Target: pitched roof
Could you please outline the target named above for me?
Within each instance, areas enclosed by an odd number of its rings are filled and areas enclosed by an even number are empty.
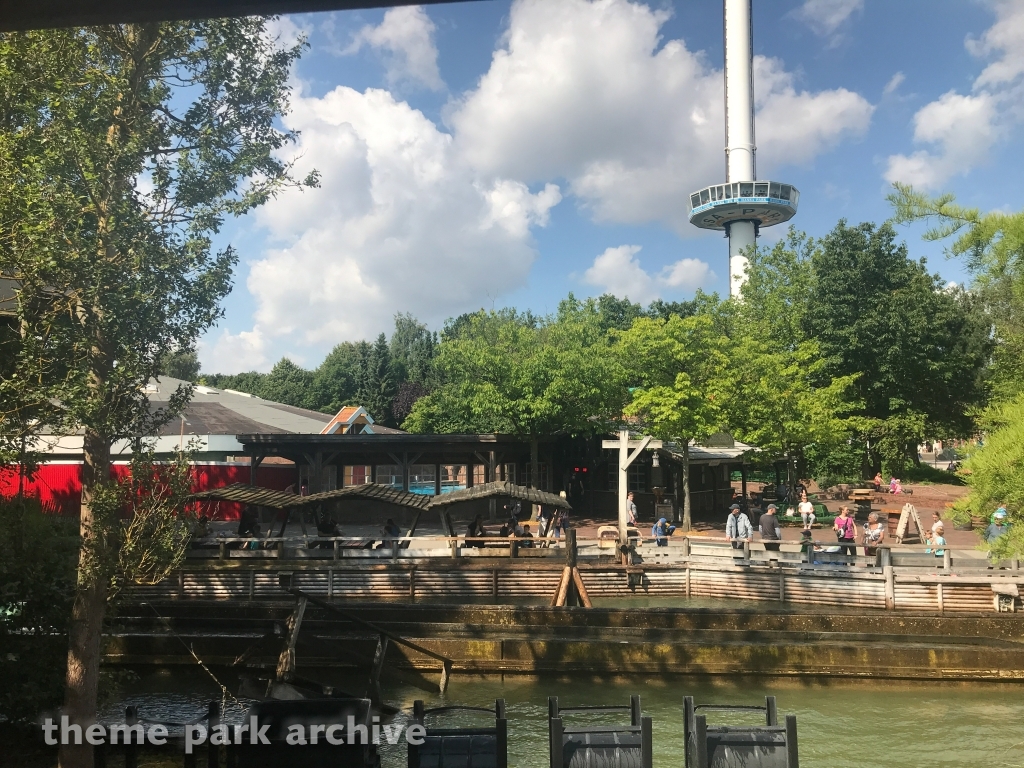
[[[331,415],[266,400],[251,395],[226,389],[218,389],[201,385],[195,387],[193,397],[184,410],[184,434],[189,435],[231,435],[254,433],[279,434],[318,434],[331,419]],[[169,377],[160,377],[147,385],[147,394],[154,408],[163,405],[184,381]],[[182,430],[181,419],[174,419],[160,430],[160,435],[178,435]]]

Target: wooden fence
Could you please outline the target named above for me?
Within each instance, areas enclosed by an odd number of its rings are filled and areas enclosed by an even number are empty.
[[[1019,590],[1024,577],[1016,560],[993,562],[980,551],[947,548],[939,557],[920,546],[880,547],[874,556],[801,552],[798,543],[783,543],[779,552],[769,551],[758,541],[735,550],[726,539],[709,537],[675,538],[667,548],[643,540],[624,558],[612,541],[580,540],[577,547],[579,570],[591,598],[669,597],[705,598],[904,611],[967,612],[1015,611],[1021,607]],[[567,552],[546,539],[547,548],[524,548],[525,540],[445,538],[401,539],[380,549],[377,542],[340,537],[322,540],[323,546],[289,548],[283,540],[262,540],[262,546],[279,545],[277,549],[233,550],[226,547],[234,540],[224,540],[211,550],[194,552],[181,569],[159,585],[134,587],[136,599],[199,599],[255,601],[284,598],[283,583],[328,600],[440,601],[457,600],[506,602],[547,600],[557,590]]]

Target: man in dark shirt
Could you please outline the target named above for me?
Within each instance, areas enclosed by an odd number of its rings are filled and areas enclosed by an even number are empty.
[[[765,513],[760,516],[759,521],[759,528],[762,540],[767,551],[779,551],[781,538],[781,531],[776,514],[776,504],[770,504]]]

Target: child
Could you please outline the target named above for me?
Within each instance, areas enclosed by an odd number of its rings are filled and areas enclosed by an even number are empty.
[[[946,544],[944,537],[944,526],[941,521],[935,524],[932,529],[932,535],[927,543],[929,547],[926,552],[933,552],[936,557],[943,557]]]

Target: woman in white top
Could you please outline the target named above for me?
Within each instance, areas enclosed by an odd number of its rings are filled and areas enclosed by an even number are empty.
[[[808,501],[806,491],[801,493],[801,499],[798,508],[799,513],[803,523],[803,530],[810,530],[816,519],[814,512],[814,507],[812,503]]]
[[[879,515],[875,512],[871,512],[868,517],[868,521],[864,527],[864,536],[863,540],[864,548],[864,554],[868,556],[875,555],[878,546],[884,541],[886,525],[879,521]]]

